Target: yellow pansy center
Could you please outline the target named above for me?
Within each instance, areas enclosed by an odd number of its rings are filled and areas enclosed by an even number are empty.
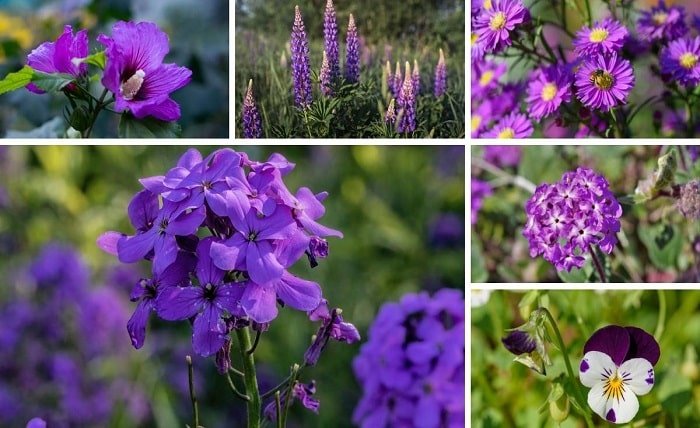
[[[502,130],[499,133],[497,137],[499,139],[510,139],[514,138],[515,134],[514,130],[509,127],[507,127]]]
[[[471,120],[471,127],[472,131],[474,131],[479,128],[480,125],[482,121],[482,117],[479,115],[472,115]]]
[[[502,12],[498,12],[492,17],[491,18],[489,24],[490,29],[495,31],[500,30],[504,28],[506,23],[506,17],[504,13]]]
[[[598,43],[602,42],[606,40],[609,34],[607,30],[603,28],[596,28],[591,31],[589,38],[590,42]]]
[[[625,391],[625,386],[624,382],[622,378],[616,370],[614,375],[608,378],[605,382],[603,390],[603,394],[607,400],[612,398],[617,400],[621,400],[623,395]]]
[[[487,86],[493,79],[495,74],[492,70],[488,70],[484,72],[480,78],[479,83],[481,87]]]
[[[665,23],[668,17],[668,13],[661,11],[660,11],[653,14],[652,17],[653,22],[657,25],[661,25]]]
[[[486,10],[491,10],[492,8],[492,0],[484,0],[483,3],[483,8]]]
[[[679,62],[681,66],[687,69],[692,69],[697,64],[698,60],[698,56],[690,52],[685,53],[679,57]]]
[[[543,86],[541,93],[541,98],[545,101],[551,101],[556,95],[558,90],[557,86],[553,83],[547,83],[547,84]]]

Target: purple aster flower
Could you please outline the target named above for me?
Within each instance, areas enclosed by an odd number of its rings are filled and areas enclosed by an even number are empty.
[[[384,122],[389,125],[393,125],[394,124],[396,120],[395,104],[395,100],[396,99],[392,98],[388,106],[387,110],[385,114]]]
[[[445,60],[443,51],[441,48],[439,51],[439,60],[436,66],[435,70],[435,74],[434,93],[435,97],[439,97],[443,95],[446,91],[447,87],[447,73]]]
[[[643,10],[641,16],[637,22],[637,26],[638,32],[641,38],[648,41],[671,41],[684,36],[688,32],[688,28],[685,23],[685,9],[680,6],[675,6],[667,7],[664,0],[659,0],[658,5],[650,10]]]
[[[506,145],[500,146],[493,145],[495,146],[485,146],[484,151],[484,159],[492,164],[503,167],[517,166],[520,161],[521,155],[521,146],[510,146]]]
[[[489,138],[509,139],[516,138],[527,138],[531,136],[533,132],[532,122],[524,115],[516,111],[502,118],[491,130],[484,134],[484,137]]]
[[[359,81],[360,74],[359,53],[359,42],[357,29],[353,15],[350,13],[347,30],[346,43],[346,51],[345,74],[346,80],[351,83],[355,83]]]
[[[253,90],[252,86],[253,82],[250,78],[243,104],[243,132],[244,138],[261,138],[263,134],[262,131],[261,118],[257,108],[253,94]]]
[[[72,60],[75,58],[83,58],[88,56],[88,41],[87,30],[81,30],[74,37],[71,25],[66,25],[62,34],[55,42],[44,42],[32,51],[27,58],[27,64],[35,70],[46,73],[65,73],[70,75],[77,79],[87,74],[88,68],[87,64],[82,63],[78,65],[74,64]],[[38,94],[42,94],[45,92],[39,88],[35,84],[31,83],[26,87],[30,91]]]
[[[170,94],[189,83],[192,73],[189,69],[172,64],[164,64],[163,61],[169,50],[168,36],[154,24],[149,22],[134,23],[121,21],[114,24],[111,38],[101,33],[96,40],[105,46],[106,63],[102,84],[113,93],[116,99],[114,109],[119,112],[130,111],[135,117],[140,119],[150,116],[163,121],[174,121],[180,119],[180,106],[170,98]]]
[[[607,57],[601,55],[584,61],[576,73],[575,84],[577,89],[576,96],[586,107],[607,111],[618,105],[624,105],[627,101],[627,97],[635,84],[635,78],[632,66],[629,61],[620,57],[614,52]]]
[[[292,394],[291,398],[287,403],[287,390],[285,389],[280,396],[280,401],[282,406],[291,406],[296,398],[298,399],[306,409],[313,411],[314,413],[318,413],[320,405],[319,400],[314,397],[316,390],[315,380],[308,384],[304,384],[296,381],[291,390]],[[267,404],[263,412],[265,416],[268,420],[275,421],[277,417],[276,402],[274,399],[269,403]]]
[[[399,99],[403,85],[403,79],[399,62],[396,62],[396,66],[394,76],[393,83],[394,81],[393,92],[394,98]]]
[[[491,100],[485,100],[476,107],[472,106],[471,119],[471,134],[472,138],[481,138],[482,132],[488,128],[492,122],[493,112],[493,106]]]
[[[505,73],[507,68],[504,63],[498,63],[489,60],[472,65],[472,77],[471,84],[473,100],[475,96],[483,98],[487,96],[499,86],[499,80]]]
[[[412,80],[413,92],[414,96],[418,96],[420,92],[420,72],[417,61],[418,60],[414,59],[412,74]]]
[[[327,0],[324,16],[324,22],[323,26],[324,30],[324,50],[327,60],[330,73],[329,72],[330,81],[338,77],[340,73],[339,58],[339,48],[337,36],[338,30],[336,20],[336,14],[332,0]]]
[[[293,87],[296,105],[302,107],[306,107],[311,104],[312,100],[311,70],[309,63],[309,50],[307,37],[299,6],[295,6],[295,15],[291,38],[291,52]]]
[[[479,37],[476,32],[472,32],[470,40],[471,53],[471,57],[472,63],[483,60],[485,53],[484,48],[482,44],[478,42]]]
[[[591,388],[588,395],[588,404],[594,412],[607,421],[618,424],[626,424],[634,418],[639,409],[638,396],[647,394],[655,384],[654,365],[658,362],[660,355],[660,348],[653,336],[639,328],[610,325],[596,331],[584,346],[584,356],[579,367],[579,377],[584,386]]]
[[[336,308],[329,311],[326,299],[322,299],[320,305],[315,309],[309,313],[309,319],[313,321],[322,321],[322,324],[315,336],[313,343],[306,351],[304,355],[305,366],[314,366],[317,362],[323,350],[331,338],[337,341],[342,341],[351,344],[359,341],[360,337],[359,333],[354,325],[343,321],[342,310]]]
[[[577,55],[585,58],[603,54],[606,55],[613,53],[619,52],[622,48],[629,34],[628,30],[619,22],[611,18],[607,18],[594,24],[592,28],[584,26],[576,33],[576,37],[573,41],[574,50]]]
[[[672,41],[661,52],[660,57],[661,69],[662,73],[670,75],[672,80],[686,87],[693,87],[700,84],[700,35],[692,39],[680,39]]]
[[[483,198],[490,196],[493,192],[491,186],[487,182],[471,177],[471,225],[476,224],[479,211],[483,205]]]
[[[320,89],[322,94],[326,96],[332,95],[331,82],[331,72],[326,52],[324,50],[323,57],[319,77],[320,82],[319,83]]]
[[[528,104],[528,113],[534,119],[538,120],[551,115],[557,111],[562,103],[569,102],[572,95],[571,85],[573,82],[573,77],[566,66],[559,65],[556,65],[545,68],[538,69],[535,73],[528,86],[528,97],[525,99]]]
[[[397,131],[400,133],[409,133],[415,131],[416,125],[416,100],[413,88],[410,65],[407,61],[405,64],[404,82],[398,100],[399,112],[397,122]]]
[[[520,0],[492,0],[490,9],[484,8],[476,18],[474,28],[479,37],[477,42],[481,44],[486,52],[498,52],[512,44],[510,33],[515,30],[518,25],[526,23],[530,20],[530,13]]]

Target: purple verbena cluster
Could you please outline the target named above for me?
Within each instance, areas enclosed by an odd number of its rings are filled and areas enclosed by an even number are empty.
[[[464,404],[465,385],[464,380],[465,361],[464,322],[464,297],[459,290],[442,289],[430,297],[427,292],[406,294],[399,302],[391,302],[383,305],[368,332],[368,339],[353,362],[354,372],[363,389],[363,395],[354,412],[353,421],[363,428],[380,428],[400,426],[419,426],[423,428],[453,427],[464,426],[465,413]]]
[[[622,208],[610,190],[608,181],[602,176],[589,169],[579,167],[577,170],[564,173],[560,181],[554,184],[541,184],[527,202],[525,207],[528,219],[522,235],[529,241],[531,258],[541,255],[559,270],[571,271],[572,268],[581,268],[585,262],[585,254],[597,247],[608,255],[612,252],[617,242],[616,233],[620,231],[620,218],[622,214]]]

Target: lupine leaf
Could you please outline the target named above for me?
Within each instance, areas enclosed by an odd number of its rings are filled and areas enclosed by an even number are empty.
[[[118,134],[120,138],[179,138],[181,134],[181,126],[176,122],[166,122],[151,118],[137,119],[129,113],[124,113],[121,117],[118,130]]]
[[[30,67],[25,65],[22,69],[16,72],[10,73],[2,80],[0,82],[0,95],[5,93],[26,87],[32,80],[34,74],[34,70]]]

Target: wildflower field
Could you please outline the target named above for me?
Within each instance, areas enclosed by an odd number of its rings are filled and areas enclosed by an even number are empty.
[[[700,165],[697,146],[485,146],[472,149],[471,204],[471,281],[476,282],[697,282],[700,274],[700,230],[697,222],[700,217]]]
[[[524,291],[472,291],[471,326],[471,426],[477,428],[498,426],[521,427],[581,427],[610,426],[647,427],[692,427],[700,425],[700,374],[698,356],[700,345],[700,292],[693,290],[616,290],[594,291],[572,290]]]
[[[359,0],[350,2],[329,0],[325,2],[276,0],[263,2],[243,0],[236,2],[235,64],[236,134],[246,138],[321,138],[356,137],[463,138],[465,134],[464,114],[465,110],[464,2],[451,0],[428,2],[416,0],[401,2]]]
[[[267,147],[8,146],[0,148],[0,316],[0,426],[25,427],[251,427],[390,427],[416,423],[422,427],[463,426],[465,393],[464,292],[464,147],[302,147]]]

